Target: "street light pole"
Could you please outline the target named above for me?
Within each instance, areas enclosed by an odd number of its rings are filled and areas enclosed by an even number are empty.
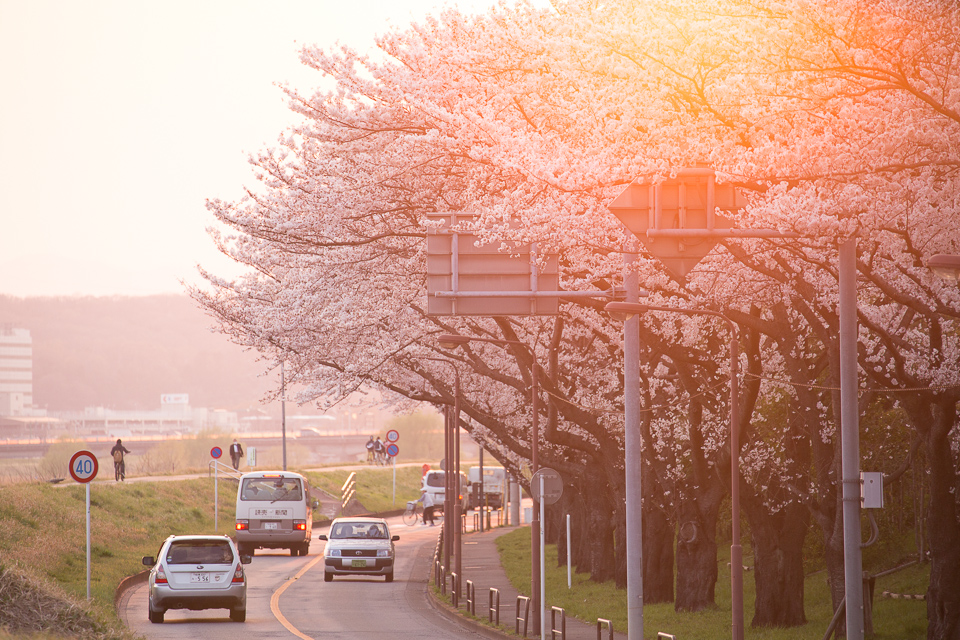
[[[856,268],[856,238],[851,238],[840,243],[838,269],[839,291],[841,419],[841,446],[842,506],[846,615],[846,638],[856,640],[863,640],[865,632],[861,540],[861,496],[859,439],[858,372],[858,336]]]
[[[285,472],[287,469],[287,458],[286,435],[286,424],[285,401],[285,385],[284,364],[282,360],[280,364],[281,384],[281,416],[282,438],[282,467]]]
[[[452,522],[450,531],[445,530],[445,565],[449,570],[450,549],[451,543],[454,547],[455,569],[459,581],[461,576],[462,562],[461,502],[459,498],[460,480],[459,419],[460,415],[461,383],[458,369],[453,363],[446,359],[427,357],[421,359],[439,362],[451,366],[454,373],[454,395],[453,416],[449,417],[449,411],[445,411],[445,458],[447,462],[444,475],[445,483],[444,514],[453,514],[453,518],[445,518],[445,522]],[[451,473],[451,458],[453,462],[453,469]],[[460,585],[456,585],[458,594]]]
[[[466,336],[455,334],[443,334],[437,337],[442,348],[455,348],[473,341],[502,345],[517,345],[526,350],[531,358],[531,408],[532,412],[531,431],[531,463],[534,474],[539,470],[538,450],[539,430],[539,407],[538,403],[539,389],[538,369],[535,354],[532,348],[520,341]],[[541,524],[539,519],[538,502],[534,497],[532,511],[534,519],[531,524],[531,599],[533,603],[533,628],[542,627],[545,620],[541,610],[544,604],[540,601],[540,547],[539,536]]]
[[[643,578],[642,447],[641,426],[639,317],[632,317],[625,321],[623,330],[624,352],[624,421],[625,515],[625,547],[627,562],[627,628],[628,640],[644,640],[643,597]],[[639,303],[639,278],[635,268],[627,268],[624,281],[628,303]],[[636,261],[636,252],[624,253],[625,267]]]
[[[731,458],[731,500],[732,522],[731,565],[732,640],[743,640],[744,627],[742,547],[740,543],[740,506],[739,431],[738,427],[739,411],[739,338],[736,326],[729,318],[716,311],[654,306],[629,302],[610,302],[604,308],[608,313],[625,314],[634,317],[646,311],[660,311],[680,313],[686,315],[708,315],[720,318],[726,323],[731,335],[729,346],[730,356],[730,436]],[[635,329],[639,332],[639,324]]]

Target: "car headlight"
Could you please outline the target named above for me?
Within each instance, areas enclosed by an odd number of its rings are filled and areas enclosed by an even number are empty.
[[[329,549],[325,551],[327,556],[335,557],[339,557],[342,555],[340,549]]]
[[[377,557],[389,557],[390,553],[388,549],[378,549],[377,552]]]

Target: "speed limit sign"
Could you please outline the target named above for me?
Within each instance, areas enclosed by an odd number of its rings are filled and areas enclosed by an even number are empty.
[[[69,470],[70,474],[75,481],[79,483],[88,483],[96,477],[98,470],[98,461],[96,457],[92,452],[86,450],[82,450],[75,453],[72,457],[69,464]]]

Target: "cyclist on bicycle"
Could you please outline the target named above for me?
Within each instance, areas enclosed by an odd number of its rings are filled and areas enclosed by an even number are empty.
[[[433,495],[425,490],[422,490],[421,496],[418,501],[423,505],[423,522],[425,525],[434,526],[434,499]]]

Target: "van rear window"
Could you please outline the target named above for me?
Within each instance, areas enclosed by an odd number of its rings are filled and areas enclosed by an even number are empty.
[[[284,478],[248,478],[244,480],[240,493],[241,501],[264,501],[268,502],[281,501],[298,501],[303,500],[303,493],[300,480],[296,478]]]
[[[426,480],[426,485],[432,487],[445,487],[445,479],[443,473],[433,473],[427,475]]]

